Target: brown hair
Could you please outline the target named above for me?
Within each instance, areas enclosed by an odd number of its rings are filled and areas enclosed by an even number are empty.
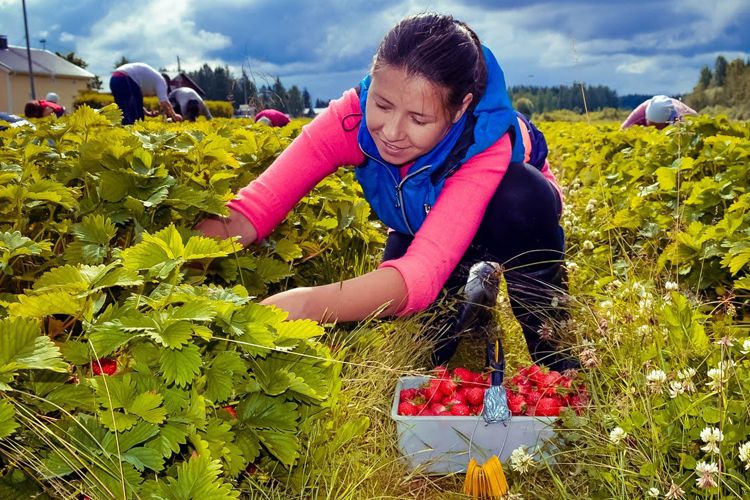
[[[33,100],[27,102],[24,109],[24,113],[26,117],[37,118],[41,118],[43,115],[43,108],[38,100]]]
[[[373,61],[373,71],[385,65],[404,69],[409,74],[418,75],[449,90],[446,105],[452,111],[459,109],[465,96],[469,93],[473,94],[472,106],[478,102],[485,89],[487,77],[487,70],[480,41],[475,32],[465,24],[448,15],[426,13],[405,18],[388,33],[381,42]]]

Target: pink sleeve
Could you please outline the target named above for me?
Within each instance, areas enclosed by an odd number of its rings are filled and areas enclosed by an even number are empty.
[[[487,205],[497,189],[508,167],[511,156],[511,143],[507,133],[494,145],[473,157],[446,181],[437,201],[403,257],[381,263],[380,268],[395,268],[403,277],[407,290],[407,302],[397,314],[401,316],[417,312],[424,309],[433,302],[454,269],[458,264],[468,248],[476,233],[484,216]]]
[[[241,213],[255,228],[259,240],[267,237],[299,201],[321,180],[335,171],[341,166],[360,164],[364,158],[358,146],[355,114],[361,114],[358,96],[354,90],[349,90],[339,99],[331,102],[328,108],[303,128],[300,134],[262,174],[239,192],[236,198],[228,203],[229,207]]]
[[[673,103],[677,112],[678,120],[687,115],[697,115],[697,112],[686,104],[676,99],[673,99]]]
[[[563,203],[564,199],[562,191],[555,176],[550,167],[549,162],[546,158],[545,162],[541,172],[547,180],[551,183],[553,187],[559,194],[561,203]]]
[[[630,127],[634,125],[646,125],[646,120],[645,115],[647,106],[649,101],[647,100],[642,103],[636,108],[632,111],[620,128],[625,129]]]

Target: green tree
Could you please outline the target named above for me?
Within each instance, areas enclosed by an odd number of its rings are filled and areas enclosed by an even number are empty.
[[[534,111],[534,104],[531,99],[523,96],[514,99],[513,105],[516,110],[530,118]]]
[[[713,84],[720,87],[724,85],[726,80],[727,65],[728,65],[727,61],[725,57],[720,55],[716,59],[714,69],[714,75]]]
[[[713,78],[713,74],[710,68],[706,65],[704,65],[701,70],[698,86],[702,89],[708,88]]]
[[[287,93],[287,111],[291,116],[298,117],[303,115],[305,107],[304,106],[304,102],[302,94],[297,86],[293,85]]]
[[[114,64],[114,69],[116,69],[121,66],[127,64],[131,62],[129,59],[124,56],[121,56]]]
[[[88,68],[88,63],[76,55],[74,51],[69,52],[68,54],[64,54],[56,51],[55,54],[60,57],[83,69]]]

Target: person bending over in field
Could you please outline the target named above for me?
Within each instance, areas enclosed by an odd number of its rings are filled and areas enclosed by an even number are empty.
[[[169,100],[176,112],[181,115],[184,119],[192,122],[196,120],[199,115],[203,115],[206,119],[211,120],[212,116],[205,103],[198,93],[194,89],[187,87],[179,87],[169,92]]]
[[[503,265],[513,312],[521,324],[533,359],[561,371],[578,365],[560,352],[547,320],[562,317],[562,301],[554,298],[565,293],[563,258],[564,237],[559,221],[562,208],[562,193],[546,161],[536,166],[524,163],[525,149],[519,119],[511,106],[502,71],[492,52],[482,44],[469,26],[447,15],[423,14],[404,19],[385,36],[377,50],[370,72],[357,87],[346,92],[310,123],[269,168],[228,203],[230,214],[226,219],[205,219],[196,227],[205,234],[220,237],[238,236],[244,246],[267,237],[301,198],[326,176],[334,173],[340,166],[355,165],[355,174],[372,209],[390,229],[379,269],[354,278],[327,285],[292,289],[267,298],[261,302],[288,311],[290,319],[308,318],[317,321],[360,321],[379,311],[380,316],[403,316],[421,311],[433,304],[444,286],[453,297],[459,295],[473,265],[487,260]],[[442,364],[453,354],[459,332],[451,326],[437,343],[433,361]],[[461,303],[456,318],[472,303]],[[483,321],[491,321],[491,314],[484,314]]]
[[[26,103],[24,111],[25,116],[31,118],[40,118],[52,115],[53,114],[57,117],[62,117],[65,111],[63,107],[53,102],[42,100],[33,100]]]
[[[678,100],[664,95],[657,95],[645,101],[635,108],[621,125],[620,129],[626,129],[634,125],[647,126],[652,126],[658,129],[662,129],[668,125],[681,120],[687,115],[696,115],[697,112],[685,104]]]
[[[255,119],[256,123],[263,123],[269,126],[278,127],[282,127],[288,124],[290,121],[289,115],[277,110],[268,108],[260,112],[255,115]]]
[[[143,120],[146,115],[151,116],[156,115],[144,109],[143,96],[157,96],[162,112],[174,121],[182,121],[182,117],[174,111],[168,97],[171,82],[169,76],[165,74],[161,74],[148,64],[135,62],[122,65],[113,72],[110,79],[110,88],[115,101],[123,113],[122,125],[132,124],[138,120]]]

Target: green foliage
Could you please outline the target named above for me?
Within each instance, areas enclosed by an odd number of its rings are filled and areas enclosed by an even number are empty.
[[[74,114],[55,121],[39,121],[36,129],[20,128],[0,131],[0,306],[0,492],[26,482],[8,471],[23,472],[63,497],[84,493],[92,498],[237,498],[245,469],[252,464],[268,471],[293,470],[303,457],[306,432],[327,415],[330,400],[340,388],[338,365],[331,364],[329,349],[317,341],[326,331],[314,322],[286,320],[286,313],[254,303],[254,294],[265,294],[292,284],[311,284],[323,278],[322,250],[376,254],[383,242],[382,228],[371,220],[349,173],[325,181],[263,244],[245,252],[232,240],[219,241],[201,236],[192,229],[203,216],[226,214],[225,204],[238,189],[260,174],[300,131],[300,122],[280,129],[256,129],[239,120],[170,124],[152,119],[123,129],[118,108],[82,105]],[[231,419],[222,406],[237,407],[238,419]],[[108,361],[115,374],[98,373]],[[36,491],[31,482],[18,491]]]

